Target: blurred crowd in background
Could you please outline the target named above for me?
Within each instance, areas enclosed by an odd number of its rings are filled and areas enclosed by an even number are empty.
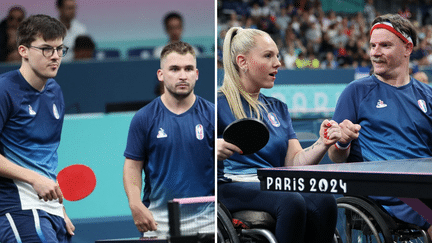
[[[218,67],[222,69],[222,47],[225,34],[230,27],[238,26],[244,28],[255,28],[263,30],[269,33],[278,45],[282,67],[287,69],[318,68],[326,69],[370,67],[369,48],[370,25],[375,17],[383,14],[396,12],[411,21],[417,29],[419,38],[418,44],[411,56],[412,69],[415,73],[418,69],[432,64],[432,0],[397,0],[397,9],[387,9],[385,4],[378,4],[372,0],[364,0],[361,11],[353,12],[348,10],[336,12],[332,10],[324,11],[320,0],[218,0],[217,48],[218,55]]]

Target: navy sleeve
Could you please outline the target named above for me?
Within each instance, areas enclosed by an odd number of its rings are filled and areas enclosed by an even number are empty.
[[[127,158],[139,161],[144,161],[146,156],[145,151],[145,146],[146,126],[145,121],[142,117],[142,112],[140,111],[136,113],[131,122],[128,134],[126,149],[123,155]]]
[[[0,134],[5,124],[9,118],[10,115],[12,110],[12,103],[9,95],[7,91],[7,88],[5,82],[0,81]]]
[[[349,120],[354,123],[358,123],[357,120],[357,112],[358,108],[357,103],[357,97],[356,86],[352,83],[346,87],[343,91],[338,99],[333,117],[333,120],[339,123],[343,122],[345,119]]]
[[[339,123],[343,122],[346,119],[351,121],[352,123],[357,124],[359,123],[357,114],[359,107],[360,100],[360,96],[359,92],[358,85],[356,85],[356,80],[347,86],[343,91],[338,99],[333,117],[333,120]],[[349,157],[347,158],[347,162],[356,162],[363,161],[363,158],[361,150],[360,145],[357,139],[351,142],[351,151]]]

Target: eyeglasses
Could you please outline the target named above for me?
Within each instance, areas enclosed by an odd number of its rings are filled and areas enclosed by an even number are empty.
[[[43,47],[29,46],[29,48],[35,48],[41,50],[44,57],[50,57],[54,55],[55,50],[57,51],[58,55],[63,57],[66,55],[69,48],[65,46],[60,46],[56,48],[52,47]]]

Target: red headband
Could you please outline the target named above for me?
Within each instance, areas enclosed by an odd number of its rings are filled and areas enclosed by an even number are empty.
[[[370,35],[372,35],[373,30],[377,29],[378,28],[383,28],[388,30],[393,33],[401,39],[405,43],[409,43],[407,42],[413,43],[411,37],[396,30],[391,23],[387,22],[379,22],[381,23],[376,23],[372,28],[370,32]]]

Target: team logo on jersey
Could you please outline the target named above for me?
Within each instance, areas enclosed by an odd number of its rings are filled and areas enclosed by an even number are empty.
[[[53,104],[53,113],[55,118],[58,119],[60,118],[59,113],[55,104]]]
[[[268,118],[271,123],[274,127],[279,127],[280,125],[280,123],[275,113],[271,112],[272,113],[268,113]]]
[[[196,136],[198,140],[202,140],[204,138],[204,134],[203,127],[201,124],[197,124],[195,128]]]
[[[380,100],[377,102],[376,108],[383,108],[387,107],[387,103],[386,105],[382,100],[378,99]]]
[[[30,105],[28,105],[29,110],[29,114],[33,116],[37,114],[36,113]]]
[[[164,130],[165,129],[160,128],[157,135],[157,138],[163,138],[167,137],[167,135]]]
[[[420,99],[419,101],[418,99],[418,104],[421,110],[425,113],[427,112],[427,108],[426,103],[424,100]]]

